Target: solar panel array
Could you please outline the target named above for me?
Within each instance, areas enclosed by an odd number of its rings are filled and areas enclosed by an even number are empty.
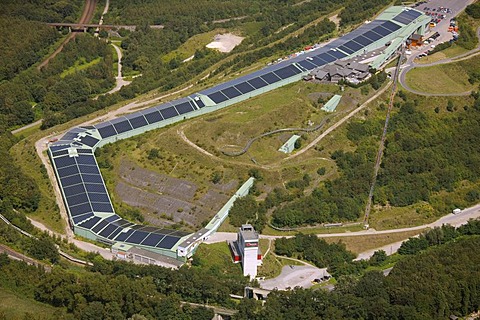
[[[112,242],[120,241],[134,245],[141,245],[154,248],[170,249],[188,233],[177,231],[136,225],[116,215],[94,156],[93,150],[101,140],[187,114],[206,106],[201,97],[206,96],[216,104],[220,104],[276,83],[305,74],[314,69],[363,51],[372,44],[380,41],[401,28],[401,24],[408,24],[422,14],[418,11],[409,10],[399,13],[392,21],[376,20],[357,29],[325,46],[244,76],[218,85],[190,96],[130,114],[92,126],[73,128],[57,141],[51,144],[49,149],[63,193],[65,202],[74,225],[90,230],[99,237]],[[109,217],[102,219],[98,214]]]

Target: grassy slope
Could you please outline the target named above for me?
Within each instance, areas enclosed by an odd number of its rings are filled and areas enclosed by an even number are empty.
[[[35,319],[58,319],[58,315],[62,313],[61,309],[54,308],[48,305],[23,297],[17,295],[3,288],[0,288],[0,318],[15,320],[16,319],[25,319],[35,317]]]

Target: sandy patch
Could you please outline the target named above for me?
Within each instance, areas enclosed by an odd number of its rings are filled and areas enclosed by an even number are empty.
[[[240,44],[244,38],[230,33],[226,33],[228,34],[218,34],[214,37],[214,41],[213,41],[206,45],[207,48],[216,49],[220,51],[221,52],[227,53],[233,50],[236,46]]]

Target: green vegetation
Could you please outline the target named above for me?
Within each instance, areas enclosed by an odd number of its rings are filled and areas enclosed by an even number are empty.
[[[85,58],[81,58],[80,60],[75,61],[74,66],[71,67],[63,71],[60,75],[61,79],[68,75],[71,75],[79,71],[84,70],[100,62],[101,58],[99,57],[91,61],[87,62]]]
[[[344,26],[348,24],[357,24],[369,19],[379,11],[383,7],[390,4],[392,1],[384,0],[369,0],[360,2],[356,1],[346,1],[343,6],[345,7],[339,15],[341,21],[340,25]]]

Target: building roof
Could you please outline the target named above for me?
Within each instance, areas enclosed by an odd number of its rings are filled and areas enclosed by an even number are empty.
[[[334,95],[321,109],[328,112],[333,112],[336,108],[338,105],[340,101],[342,96],[340,95]]]
[[[244,240],[247,241],[257,240],[259,239],[259,235],[258,234],[254,229],[252,225],[248,224],[245,224],[240,228],[240,232]]]

